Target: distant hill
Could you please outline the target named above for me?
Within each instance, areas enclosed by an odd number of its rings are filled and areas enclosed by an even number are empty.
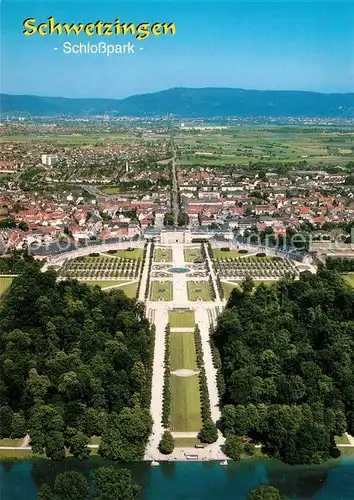
[[[173,88],[167,90],[146,94],[136,95],[123,99],[105,99],[45,97],[25,95],[0,94],[2,114],[16,114],[20,113],[38,116],[71,115],[79,116],[107,114],[119,116],[156,116],[170,114],[181,117],[241,116],[245,117],[254,116],[282,117],[287,116],[304,117],[354,118],[354,93],[341,94],[337,93],[329,94],[301,91],[264,91],[227,88]]]

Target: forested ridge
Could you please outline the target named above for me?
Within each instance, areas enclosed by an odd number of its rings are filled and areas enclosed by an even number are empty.
[[[316,276],[303,272],[299,281],[284,279],[269,287],[261,285],[253,292],[252,283],[244,282],[242,291],[234,289],[225,310],[220,316],[212,339],[218,349],[221,360],[220,376],[225,380],[225,390],[223,396],[222,423],[229,451],[235,449],[235,454],[239,453],[238,438],[259,441],[267,454],[289,463],[318,463],[340,453],[335,447],[334,437],[347,431],[354,435],[354,292],[335,271],[320,268]]]
[[[85,458],[88,454],[87,444],[90,436],[103,435],[100,452],[104,457],[123,461],[141,458],[151,429],[151,420],[149,408],[154,335],[144,314],[144,305],[128,297],[120,290],[113,290],[108,293],[73,280],[58,281],[55,271],[40,272],[37,265],[28,263],[23,273],[14,280],[0,307],[0,437],[19,437],[29,432],[33,452],[45,453],[50,458],[58,460],[65,457],[65,446],[78,458]]]

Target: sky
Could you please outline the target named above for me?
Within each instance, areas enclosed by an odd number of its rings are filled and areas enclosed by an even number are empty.
[[[179,0],[114,2],[71,2],[1,0],[1,93],[26,94],[48,96],[118,98],[175,87],[233,87],[249,89],[304,90],[323,92],[354,92],[354,5],[351,1],[315,2],[263,1],[183,1]],[[37,24],[46,21],[49,16],[54,16],[56,22],[71,23],[104,21],[112,22],[117,18],[122,22],[151,22],[173,22],[177,28],[174,36],[152,37],[139,41],[131,36],[93,37],[23,36],[23,20],[34,17]],[[111,55],[99,54],[64,54],[63,42],[96,44],[103,41],[110,44],[134,43],[134,54]]]

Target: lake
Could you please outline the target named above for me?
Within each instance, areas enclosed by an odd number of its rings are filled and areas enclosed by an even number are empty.
[[[272,484],[293,500],[354,500],[354,456],[347,455],[318,466],[289,466],[275,460],[262,460],[250,459],[235,463],[230,462],[227,467],[222,467],[216,462],[193,462],[163,463],[158,467],[151,467],[145,462],[137,462],[128,466],[135,480],[143,486],[142,500],[207,500],[222,499],[245,500],[250,489],[262,484]],[[98,457],[93,457],[83,462],[79,462],[72,458],[56,463],[48,460],[4,461],[0,462],[0,500],[37,500],[37,488],[44,482],[52,483],[56,475],[67,470],[76,470],[88,474],[96,467],[111,464]]]

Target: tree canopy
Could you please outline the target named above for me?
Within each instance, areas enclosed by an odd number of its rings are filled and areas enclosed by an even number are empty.
[[[334,436],[354,432],[354,293],[336,272],[323,268],[315,275],[303,272],[299,280],[284,279],[272,286],[259,286],[253,294],[236,289],[232,292],[225,311],[220,315],[217,326],[213,334],[213,341],[221,357],[221,375],[225,381],[225,392],[223,396],[222,425],[226,436],[247,436],[255,441],[261,442],[266,453],[289,463],[319,463],[339,453],[335,447]]]
[[[119,444],[114,444],[116,448],[121,446],[121,451],[114,454],[121,459],[123,453],[127,459],[141,458],[151,427],[151,418],[148,410],[150,397],[151,370],[154,344],[153,333],[145,316],[143,304],[129,298],[120,290],[113,290],[108,293],[73,280],[57,281],[55,271],[40,272],[37,265],[29,262],[21,275],[16,278],[1,304],[0,315],[0,412],[1,417],[0,438],[29,432],[34,452],[46,452],[48,457],[57,460],[65,457],[65,446],[78,458],[82,459],[88,456],[88,438],[94,435],[103,435],[106,445],[110,446],[109,434],[113,427],[120,437]]]

